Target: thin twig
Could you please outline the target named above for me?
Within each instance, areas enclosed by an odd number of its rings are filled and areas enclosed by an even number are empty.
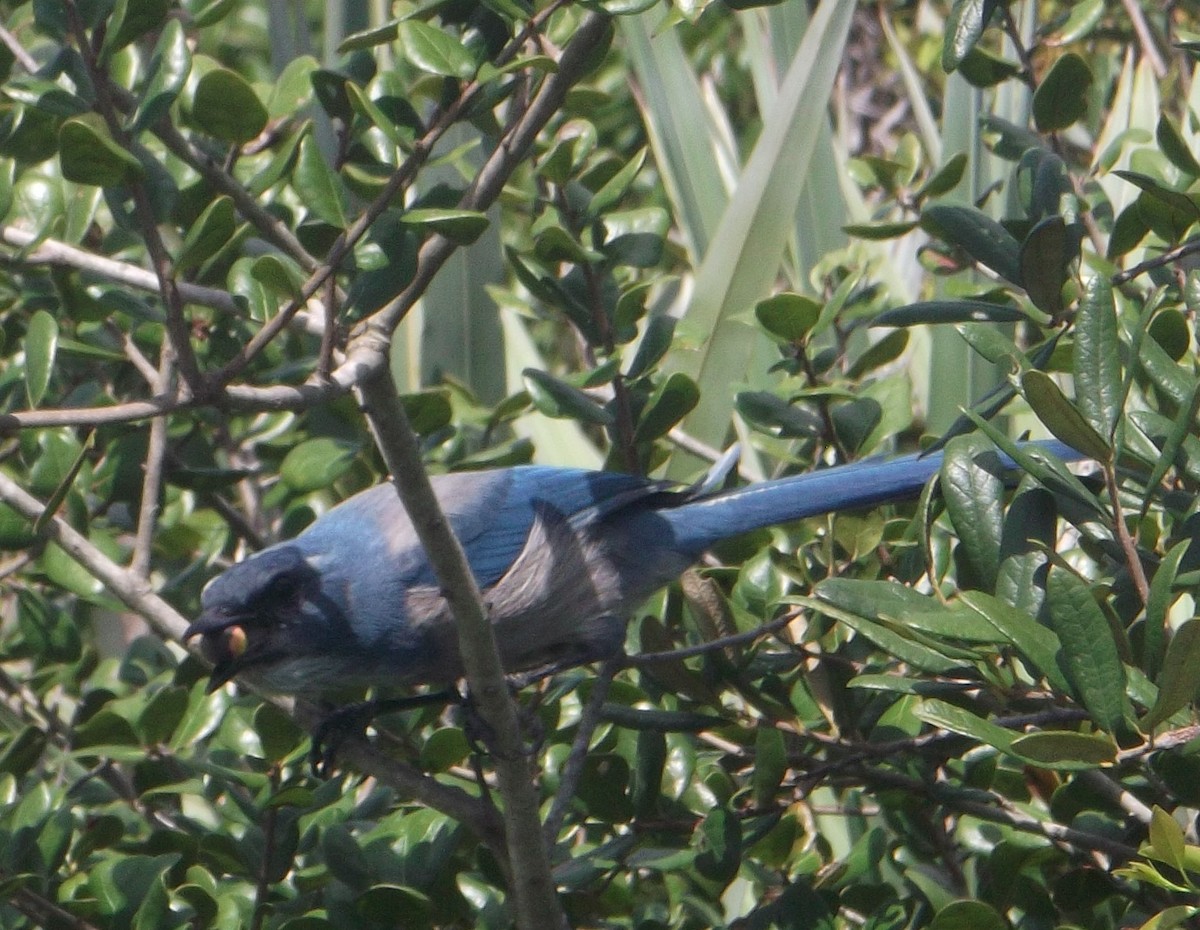
[[[1200,239],[1193,239],[1165,252],[1154,258],[1148,259],[1114,275],[1112,280],[1115,285],[1121,285],[1146,272],[1178,261],[1200,251]]]
[[[558,790],[543,823],[543,836],[547,845],[552,846],[557,840],[564,819],[577,790],[595,729],[601,720],[603,707],[614,676],[621,666],[617,660],[608,660],[602,664],[599,673],[593,682],[592,692],[582,710],[577,725],[576,735],[569,755],[563,766]]]
[[[1157,80],[1161,81],[1166,77],[1168,70],[1167,63],[1158,48],[1143,9],[1139,0],[1121,0],[1128,16],[1129,16],[1143,54],[1149,62]]]
[[[1142,604],[1147,602],[1149,595],[1149,584],[1137,550],[1137,546],[1130,533],[1125,521],[1121,505],[1115,465],[1112,461],[1102,463],[1102,469],[1105,479],[1106,488],[1113,508],[1114,520],[1114,532],[1125,556],[1126,564]]]
[[[168,420],[165,415],[152,420],[149,432],[144,468],[142,491],[134,546],[129,569],[140,578],[149,578],[153,542],[157,529],[168,435]],[[171,394],[175,389],[175,356],[170,343],[164,343],[161,349],[161,356],[155,389],[160,393]]]

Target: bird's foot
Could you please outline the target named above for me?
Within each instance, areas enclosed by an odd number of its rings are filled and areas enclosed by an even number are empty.
[[[463,701],[462,696],[453,689],[400,698],[375,699],[342,706],[331,711],[313,730],[309,758],[310,768],[315,777],[326,778],[331,774],[338,751],[348,740],[364,734],[368,725],[378,716],[438,704],[447,704]]]

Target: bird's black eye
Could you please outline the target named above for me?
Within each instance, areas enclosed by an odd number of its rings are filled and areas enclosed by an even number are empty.
[[[264,592],[262,600],[271,606],[285,605],[298,601],[302,592],[300,581],[294,576],[284,574],[273,579]]]

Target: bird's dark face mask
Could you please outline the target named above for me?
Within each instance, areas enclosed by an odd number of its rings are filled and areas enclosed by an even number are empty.
[[[294,626],[301,612],[307,591],[320,584],[318,575],[294,547],[283,547],[260,554],[234,566],[212,581],[202,594],[202,612],[184,632],[185,642],[201,636],[200,652],[214,666],[207,690],[211,693],[239,673],[269,666],[287,657],[287,631]]]

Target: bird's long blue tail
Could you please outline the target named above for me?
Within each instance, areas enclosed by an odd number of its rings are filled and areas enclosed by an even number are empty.
[[[762,527],[838,511],[864,508],[887,502],[915,498],[941,467],[943,456],[940,452],[931,454],[914,454],[893,458],[879,458],[759,483],[721,493],[701,497],[678,507],[660,511],[658,515],[672,527],[677,545],[689,551],[701,552],[720,540]],[[1065,461],[1079,460],[1081,454],[1060,441],[1031,443]],[[1008,468],[1017,468],[1011,459],[1001,453],[1001,460]]]

